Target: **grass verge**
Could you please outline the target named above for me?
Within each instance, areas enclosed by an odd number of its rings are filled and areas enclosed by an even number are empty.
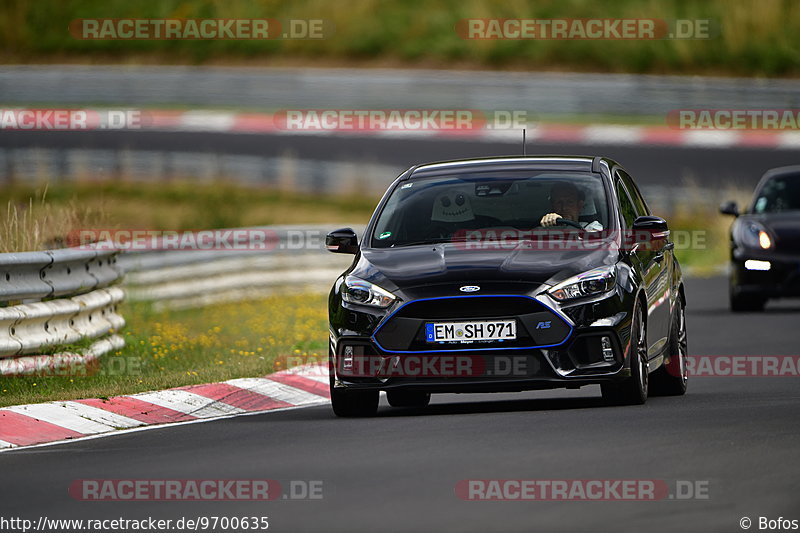
[[[37,187],[12,183],[0,189],[0,206],[5,206],[5,212],[0,212],[0,252],[24,251],[60,247],[70,232],[82,229],[135,229],[184,231],[252,226],[256,225],[318,223],[336,221],[367,222],[377,199],[365,197],[312,196],[265,188],[247,187],[225,181],[202,183],[184,180],[162,183],[149,183],[106,180],[105,181],[57,182]]]
[[[286,356],[324,360],[327,355],[327,329],[326,294],[294,294],[253,301],[180,311],[154,311],[149,304],[127,303],[122,306],[121,312],[128,323],[122,334],[126,340],[126,348],[104,356],[96,368],[60,372],[56,375],[0,377],[0,406],[86,398],[104,398],[112,396],[245,377],[261,376],[284,368]]]
[[[83,62],[124,62],[205,64],[383,66],[420,66],[434,68],[497,68],[501,69],[688,74],[720,74],[754,76],[797,76],[800,72],[800,4],[792,0],[710,0],[699,2],[680,0],[617,0],[613,2],[588,2],[581,0],[553,0],[496,2],[492,0],[435,0],[354,0],[344,9],[336,2],[261,0],[229,0],[223,3],[204,0],[165,0],[147,3],[118,0],[84,0],[80,2],[8,0],[0,7],[0,40],[3,62],[29,63],[34,61]],[[77,39],[67,30],[71,20],[96,18],[233,18],[324,19],[336,29],[323,39],[151,40]],[[454,29],[459,20],[472,18],[541,19],[599,18],[711,20],[714,31],[709,39],[601,40],[534,40],[462,39]]]

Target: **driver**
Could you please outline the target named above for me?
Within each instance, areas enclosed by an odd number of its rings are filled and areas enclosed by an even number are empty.
[[[541,218],[540,223],[541,227],[548,227],[557,225],[557,219],[561,218],[579,223],[584,230],[589,231],[599,231],[603,230],[602,224],[598,221],[587,222],[579,220],[580,214],[583,210],[585,203],[585,196],[583,191],[573,184],[568,182],[558,182],[551,188],[549,200],[552,212],[546,214]]]

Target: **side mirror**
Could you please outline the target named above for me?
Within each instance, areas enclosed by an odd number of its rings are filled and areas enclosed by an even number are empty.
[[[669,234],[669,230],[667,222],[662,218],[655,216],[641,216],[635,219],[632,229],[637,242],[645,242],[656,239],[665,239]]]
[[[326,239],[326,248],[333,253],[338,253],[355,254],[359,251],[357,236],[355,232],[350,228],[344,228],[333,231],[327,234]]]
[[[730,215],[736,217],[740,215],[737,204],[734,200],[721,204],[719,210],[721,214]]]

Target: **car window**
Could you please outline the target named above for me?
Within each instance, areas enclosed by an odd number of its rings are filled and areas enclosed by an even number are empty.
[[[624,170],[618,168],[616,171],[624,183],[638,215],[641,216],[650,214],[650,211],[645,201],[633,180]]]
[[[626,229],[632,228],[634,222],[637,217],[637,214],[633,204],[629,197],[625,187],[621,180],[617,180],[616,184],[617,196],[619,202],[620,212],[623,218]]]
[[[372,233],[371,246],[381,248],[456,239],[467,232],[498,229],[534,230],[540,227],[541,217],[553,211],[565,218],[597,231],[608,227],[608,203],[602,178],[589,172],[559,171],[514,171],[489,171],[411,178],[398,184],[391,194],[378,216]],[[580,231],[565,226],[563,231]]]
[[[767,213],[800,210],[800,177],[796,176],[789,177],[776,177],[766,181],[756,195],[752,211],[755,213]]]

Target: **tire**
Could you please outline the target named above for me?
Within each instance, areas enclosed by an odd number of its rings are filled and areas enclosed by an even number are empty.
[[[683,302],[679,300],[679,304],[674,317],[670,334],[669,346],[667,351],[665,363],[650,376],[650,394],[660,396],[678,396],[686,394],[688,379],[688,367],[687,363],[688,351],[687,335],[685,319],[685,310]]]
[[[335,367],[332,354],[329,348],[329,385],[332,409],[336,416],[346,418],[375,416],[377,412],[379,400],[379,391],[375,390],[348,390],[340,388],[334,388],[334,383]]]
[[[733,277],[729,278],[729,296],[730,310],[733,312],[758,312],[763,311],[767,300],[766,298],[750,293],[745,293],[739,290]]]
[[[429,404],[431,395],[427,393],[420,391],[389,390],[386,394],[388,403],[393,407],[425,408]]]
[[[631,336],[629,357],[631,357],[631,376],[620,383],[601,383],[601,390],[604,400],[611,405],[642,405],[647,401],[649,380],[647,365],[647,345],[645,321],[638,301],[634,308],[634,316],[631,328]]]
[[[378,407],[379,395],[379,391],[375,390],[353,390],[331,389],[331,402],[334,414],[339,417],[351,418],[356,417],[370,417],[376,415]]]
[[[731,288],[730,295],[730,308],[732,312],[759,312],[763,311],[767,300],[765,298],[753,295],[738,293],[738,294]]]

